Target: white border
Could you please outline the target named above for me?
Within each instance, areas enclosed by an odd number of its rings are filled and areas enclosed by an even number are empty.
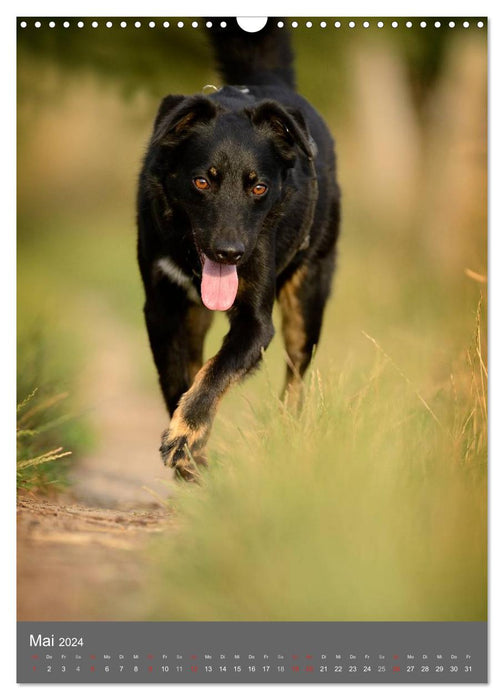
[[[392,17],[417,16],[483,16],[497,13],[497,3],[487,2],[476,3],[472,0],[437,0],[425,0],[416,3],[387,0],[382,2],[357,0],[353,2],[345,0],[333,4],[325,2],[311,3],[300,0],[255,0],[251,2],[224,0],[191,0],[190,4],[181,4],[171,1],[155,0],[114,2],[110,0],[66,3],[61,0],[47,0],[43,3],[32,0],[20,0],[11,13],[20,16],[119,16],[174,16],[178,17],[219,15],[228,16],[300,16],[315,17],[320,16],[341,17],[388,16]]]
[[[1,83],[3,152],[1,193],[5,199],[1,213],[8,212],[2,226],[0,257],[4,266],[1,274],[4,336],[2,363],[2,424],[3,434],[2,465],[4,470],[2,516],[3,529],[4,555],[8,563],[2,594],[3,609],[0,658],[2,685],[17,693],[32,693],[43,700],[61,694],[105,696],[137,697],[140,692],[173,697],[187,697],[200,690],[208,698],[285,695],[294,698],[310,693],[345,696],[368,690],[378,699],[424,693],[432,697],[503,696],[504,648],[499,638],[502,634],[504,589],[501,534],[502,530],[503,461],[502,445],[498,439],[502,421],[503,362],[504,352],[499,318],[502,314],[499,303],[502,299],[503,227],[501,202],[504,185],[502,176],[504,116],[501,83],[504,58],[503,10],[499,2],[490,2],[425,0],[415,3],[386,0],[379,2],[342,1],[338,3],[264,0],[249,2],[231,2],[227,0],[192,0],[191,5],[157,0],[112,2],[108,0],[80,2],[53,0],[42,3],[32,0],[16,2],[16,6],[3,10],[0,24],[3,78]],[[490,686],[355,686],[341,685],[307,686],[153,686],[138,688],[134,685],[112,686],[15,686],[15,597],[14,468],[14,336],[15,250],[14,243],[15,217],[15,43],[14,18],[18,16],[232,16],[237,14],[244,16],[308,16],[368,17],[491,16],[489,28],[491,111],[490,201],[492,205],[490,223],[491,338],[490,357],[491,385],[490,403],[491,407],[491,557]]]

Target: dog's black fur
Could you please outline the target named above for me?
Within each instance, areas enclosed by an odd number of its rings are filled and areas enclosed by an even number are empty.
[[[282,313],[282,328],[287,354],[286,398],[293,406],[299,403],[302,377],[307,368],[320,333],[324,308],[330,291],[339,225],[339,195],[332,138],[320,115],[295,89],[289,34],[270,19],[264,29],[252,35],[241,30],[234,19],[227,19],[227,29],[216,28],[210,34],[221,73],[228,85],[210,95],[169,95],[161,103],[139,181],[138,204],[138,258],[146,295],[144,311],[151,346],[171,422],[162,439],[161,451],[164,463],[186,479],[195,478],[191,460],[204,464],[203,452],[218,403],[227,388],[255,368],[273,336],[272,309],[276,296]],[[228,313],[230,328],[217,355],[203,365],[203,343],[213,315],[201,302],[202,263],[204,256],[215,262],[237,264],[239,283],[237,295]]]

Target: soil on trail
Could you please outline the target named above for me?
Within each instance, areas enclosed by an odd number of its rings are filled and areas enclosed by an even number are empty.
[[[145,582],[149,568],[149,544],[164,531],[175,526],[165,506],[170,493],[170,475],[163,470],[157,449],[162,429],[166,427],[167,417],[161,399],[139,391],[136,369],[138,352],[148,353],[146,341],[136,348],[134,338],[98,303],[91,304],[87,301],[91,345],[96,348],[94,356],[88,359],[86,375],[82,378],[84,404],[92,407],[92,418],[99,443],[93,453],[80,460],[71,471],[72,485],[67,493],[57,496],[19,495],[18,503],[18,620],[99,620],[121,619],[118,609],[128,610],[128,618],[133,619],[136,594]],[[117,609],[109,602],[114,600],[123,602]]]
[[[118,609],[125,610],[121,603],[116,610],[113,604],[128,600],[129,617],[135,617],[132,607],[150,566],[148,544],[153,537],[167,528],[169,521],[166,514],[161,508],[129,512],[53,502],[22,496],[18,501],[18,620],[68,620],[117,619]]]

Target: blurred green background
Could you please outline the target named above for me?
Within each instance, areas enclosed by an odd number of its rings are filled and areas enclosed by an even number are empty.
[[[224,398],[209,445],[211,465],[204,490],[177,489],[173,506],[182,524],[161,543],[158,561],[136,614],[157,619],[485,619],[486,607],[486,31],[472,26],[408,28],[337,28],[292,29],[299,91],[323,114],[336,140],[343,213],[337,274],[300,421],[287,416],[276,400],[285,372],[280,337],[268,349],[264,369]],[[206,84],[220,85],[201,23],[198,29],[161,26],[134,28],[132,18],[125,29],[86,18],[84,27],[18,29],[18,369],[20,402],[37,387],[40,402],[66,391],[70,419],[58,421],[51,443],[32,446],[32,455],[60,445],[74,453],[60,464],[70,470],[112,436],[121,435],[121,456],[138,475],[157,450],[132,407],[151,406],[156,436],[166,423],[142,318],[143,295],[135,258],[135,186],[159,100],[168,93],[195,93]],[[205,355],[215,354],[228,323],[221,314],[210,331]],[[35,469],[31,486],[60,480],[52,472],[46,479]]]

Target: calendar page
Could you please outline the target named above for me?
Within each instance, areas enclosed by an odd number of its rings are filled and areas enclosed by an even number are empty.
[[[17,616],[17,680],[24,683],[487,683],[487,17],[447,17],[94,17],[18,17],[17,22],[18,175]]]

